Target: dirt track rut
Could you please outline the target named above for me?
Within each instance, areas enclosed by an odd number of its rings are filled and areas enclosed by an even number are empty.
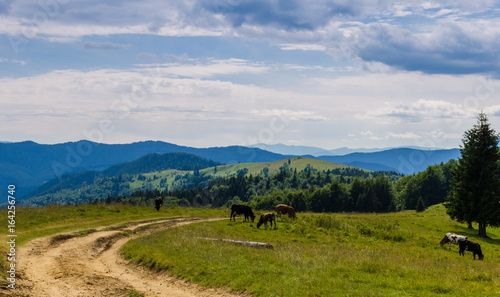
[[[209,289],[188,283],[171,276],[166,272],[156,273],[136,265],[129,264],[119,255],[119,250],[127,241],[154,230],[215,219],[194,220],[169,220],[155,222],[137,223],[116,228],[102,228],[81,236],[64,234],[34,240],[19,249],[18,253],[20,261],[19,266],[21,274],[20,287],[14,291],[12,296],[55,297],[74,297],[127,296],[129,292],[134,291],[141,293],[144,297],[155,296],[189,297],[194,296],[205,297],[214,296],[231,297],[244,295],[234,294],[224,289]]]

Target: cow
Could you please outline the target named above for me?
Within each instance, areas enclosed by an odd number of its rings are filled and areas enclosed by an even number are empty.
[[[233,204],[231,207],[231,211],[230,220],[230,222],[233,217],[235,222],[235,219],[236,215],[243,214],[244,214],[245,218],[244,221],[247,221],[248,218],[251,218],[252,222],[254,222],[255,216],[252,210],[249,206],[236,204]]]
[[[296,218],[296,214],[293,207],[283,204],[277,204],[275,208],[277,214],[282,222],[283,222],[283,218],[282,220],[281,214],[288,214],[288,217],[294,219],[292,218]]]
[[[266,231],[267,229],[267,222],[270,222],[271,229],[274,221],[275,230],[276,228],[277,230],[276,217],[274,213],[265,213],[261,215],[258,223],[257,224],[257,228],[259,228],[263,223],[265,226]]]
[[[155,207],[157,211],[159,211],[161,206],[163,205],[163,197],[157,197],[155,200]]]
[[[441,245],[448,243],[450,251],[451,249],[451,243],[458,245],[460,241],[464,241],[467,240],[467,237],[462,235],[459,235],[451,233],[446,233],[446,234],[442,240],[440,242]]]
[[[484,258],[481,248],[479,244],[475,242],[467,240],[462,240],[464,241],[459,241],[459,255],[460,255],[464,256],[464,252],[466,251],[470,251],[474,254],[473,255],[475,261],[476,255],[478,255],[478,260],[483,260]]]

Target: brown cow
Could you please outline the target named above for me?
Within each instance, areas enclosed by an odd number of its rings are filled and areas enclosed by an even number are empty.
[[[257,228],[259,228],[263,223],[265,226],[266,231],[267,229],[267,222],[270,222],[271,228],[272,228],[274,221],[275,228],[273,229],[277,229],[276,219],[275,218],[275,214],[273,213],[265,213],[261,215],[258,223],[257,224]]]
[[[293,207],[283,204],[278,204],[275,208],[277,214],[282,222],[283,222],[281,215],[282,214],[288,214],[288,217],[294,219],[292,218],[296,218],[296,214]]]

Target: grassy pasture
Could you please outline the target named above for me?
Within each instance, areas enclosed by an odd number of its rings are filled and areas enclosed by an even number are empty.
[[[449,295],[472,296],[500,296],[500,233],[498,229],[488,228],[489,235],[494,239],[481,239],[462,225],[450,220],[446,215],[442,206],[436,206],[423,213],[407,212],[383,214],[299,214],[299,219],[278,224],[278,230],[257,229],[255,223],[244,223],[240,217],[235,223],[227,220],[194,224],[162,231],[128,242],[122,249],[124,256],[133,262],[140,263],[156,270],[167,270],[189,281],[208,286],[217,287],[225,286],[257,296],[436,296]],[[484,261],[474,261],[471,254],[467,252],[465,257],[458,256],[458,246],[453,246],[451,251],[439,245],[439,241],[446,232],[456,232],[480,243],[485,257]],[[275,249],[260,249],[234,245],[226,242],[204,240],[200,237],[254,241],[270,243]]]
[[[286,159],[270,162],[246,163],[242,163],[217,166],[217,172],[213,175],[219,177],[224,177],[236,175],[238,170],[246,168],[248,169],[248,174],[257,175],[265,168],[269,168],[269,174],[271,175],[279,172],[284,163],[288,163],[288,160],[292,161],[288,167],[302,171],[309,165],[318,170],[323,171],[332,170],[340,168],[355,168],[351,166],[304,157],[293,157],[295,158]],[[202,173],[213,174],[214,168],[212,167],[205,169],[199,171]]]

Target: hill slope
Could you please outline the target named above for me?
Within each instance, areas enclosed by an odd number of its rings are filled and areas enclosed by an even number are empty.
[[[277,173],[282,169],[290,171],[296,170],[300,172],[306,169],[321,171],[332,171],[336,169],[357,169],[350,166],[315,159],[300,157],[285,159],[272,162],[250,163],[243,163],[224,165],[189,154],[177,153],[163,154],[152,154],[128,163],[114,166],[102,172],[90,171],[81,173],[64,175],[60,179],[56,178],[45,184],[28,195],[29,199],[23,200],[24,205],[43,205],[49,203],[57,203],[62,204],[80,202],[85,202],[89,200],[104,199],[109,196],[113,197],[127,195],[137,191],[162,191],[167,189],[171,191],[189,189],[196,187],[206,187],[210,182],[218,179],[251,174],[254,176],[269,177]],[[171,164],[164,167],[153,166],[163,162]],[[151,167],[152,171],[139,170]],[[176,162],[182,158],[186,162]]]
[[[233,164],[218,166],[215,174],[214,171],[211,167],[200,171],[204,173],[211,173],[217,177],[225,177],[237,175],[239,170],[247,169],[246,174],[256,175],[261,173],[266,167],[269,171],[269,175],[279,172],[281,167],[288,167],[301,171],[307,168],[313,168],[317,170],[324,171],[332,170],[340,168],[354,168],[354,166],[336,163],[328,161],[305,157],[294,157],[292,158],[284,159],[271,162],[247,163],[237,164]]]
[[[51,180],[25,196],[27,198],[52,194],[62,190],[73,190],[93,184],[98,178],[113,177],[117,179],[121,179],[121,175],[137,175],[145,173],[161,171],[173,169],[186,171],[197,170],[218,165],[222,165],[222,163],[212,161],[195,155],[184,153],[171,153],[161,154],[156,153],[149,154],[134,161],[129,162],[112,166],[102,172],[94,171],[86,171],[81,173],[67,174]]]

